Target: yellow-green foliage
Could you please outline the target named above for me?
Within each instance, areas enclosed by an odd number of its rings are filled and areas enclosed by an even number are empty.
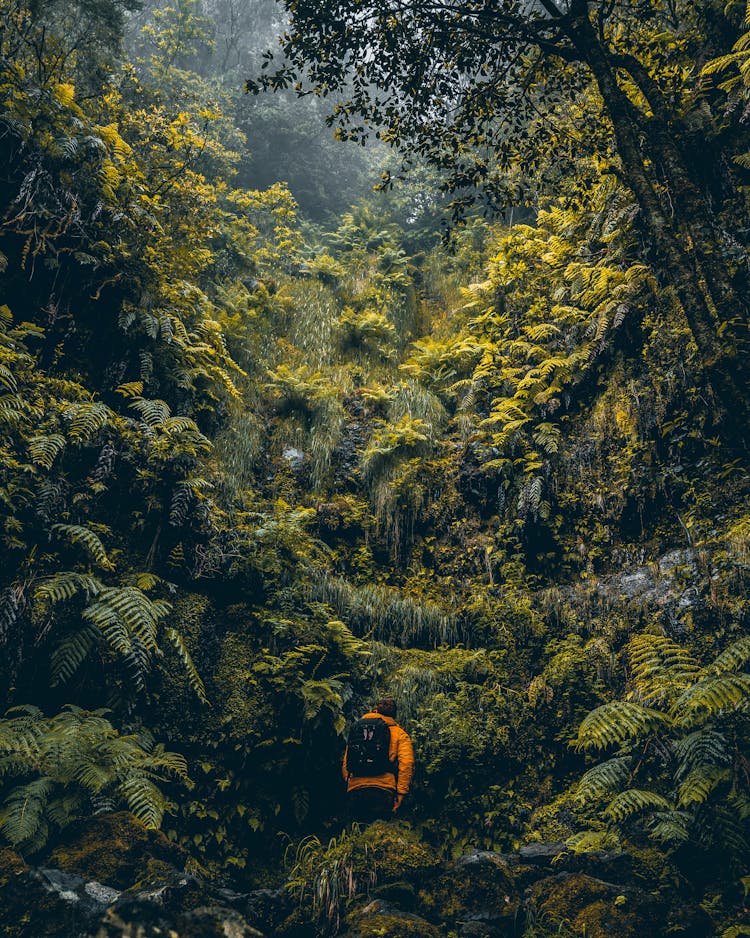
[[[148,736],[120,735],[104,717],[105,711],[89,712],[70,706],[56,716],[47,719],[36,707],[18,708],[0,722],[0,755],[4,775],[10,778],[19,777],[24,780],[7,793],[0,814],[0,830],[10,843],[26,850],[39,849],[47,838],[51,826],[61,828],[87,811],[90,799],[96,799],[103,805],[124,805],[148,827],[158,828],[170,803],[157,786],[157,782],[176,777],[188,782],[186,761],[183,756],[165,750]]]

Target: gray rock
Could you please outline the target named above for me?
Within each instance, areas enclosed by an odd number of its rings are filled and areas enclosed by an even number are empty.
[[[506,870],[513,868],[519,864],[519,859],[517,855],[513,854],[502,854],[491,851],[473,850],[458,858],[454,864],[454,868],[459,869],[475,866],[485,866],[490,865],[502,868]]]
[[[519,847],[519,856],[522,863],[539,866],[550,866],[556,857],[567,852],[567,849],[564,843],[556,842],[549,843],[533,843]]]
[[[286,447],[282,453],[282,458],[288,462],[293,470],[296,471],[304,467],[307,457],[303,451],[293,447]]]

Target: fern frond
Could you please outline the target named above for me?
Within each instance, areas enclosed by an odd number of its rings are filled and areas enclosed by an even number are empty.
[[[105,405],[100,402],[78,402],[71,405],[63,411],[63,417],[70,422],[68,436],[71,442],[79,444],[89,439],[110,423],[115,414]]]
[[[628,643],[627,650],[635,689],[645,704],[663,703],[670,700],[693,683],[700,670],[697,663],[687,650],[666,636],[646,634],[636,636]]]
[[[724,711],[730,711],[742,706],[750,699],[750,674],[742,673],[725,673],[718,676],[703,678],[685,691],[674,704],[672,713],[676,721],[684,726],[692,726]]]
[[[666,798],[654,792],[637,789],[629,789],[618,794],[610,803],[605,811],[605,815],[617,823],[620,823],[633,815],[651,808],[669,810],[672,806]]]
[[[621,756],[606,761],[595,766],[586,772],[579,782],[576,793],[576,799],[585,802],[595,799],[605,794],[616,791],[622,787],[629,777],[632,761],[630,756]]]
[[[52,434],[44,436],[40,435],[30,438],[28,442],[29,453],[33,462],[43,466],[46,470],[51,470],[57,456],[62,452],[66,445],[65,437],[59,434]]]
[[[668,717],[658,711],[627,701],[613,701],[597,708],[588,714],[580,724],[576,745],[577,749],[602,749],[614,744],[621,744],[632,738],[642,736],[663,727],[669,723]]]
[[[142,776],[132,775],[123,780],[118,787],[118,793],[125,801],[130,811],[149,828],[158,829],[168,804],[167,800],[152,781]]]
[[[67,571],[58,573],[38,582],[34,594],[35,600],[56,603],[69,600],[80,591],[84,591],[90,596],[95,596],[102,590],[102,584],[97,580],[89,575]]]
[[[648,825],[652,838],[663,845],[673,847],[689,842],[691,834],[692,816],[688,811],[658,811],[648,820]]]
[[[719,674],[737,671],[750,660],[750,636],[744,636],[720,653],[710,665],[706,669],[707,673]]]
[[[51,685],[56,686],[69,680],[78,669],[96,644],[99,637],[99,632],[93,625],[85,623],[81,628],[65,636],[55,649],[51,657]]]
[[[98,563],[103,569],[113,570],[114,566],[109,559],[105,549],[98,535],[85,526],[59,523],[52,525],[51,531],[65,537],[73,543],[82,545],[87,551],[94,562]]]
[[[205,691],[205,687],[181,635],[176,629],[170,627],[166,630],[166,634],[174,646],[185,668],[190,686],[203,704],[209,705],[209,701]]]
[[[10,793],[0,813],[0,830],[12,845],[16,846],[34,840],[44,822],[44,814],[48,799],[54,783],[52,778],[41,776],[24,785],[14,788]]]
[[[705,802],[713,790],[722,782],[730,778],[730,769],[717,766],[700,766],[689,773],[679,788],[678,801],[678,807],[684,807]]]

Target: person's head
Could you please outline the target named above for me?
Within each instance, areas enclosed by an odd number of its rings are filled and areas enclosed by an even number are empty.
[[[384,697],[379,699],[375,705],[375,711],[384,716],[395,718],[397,711],[397,705],[395,700],[390,697]]]

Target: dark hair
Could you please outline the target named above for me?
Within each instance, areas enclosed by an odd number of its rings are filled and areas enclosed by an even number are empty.
[[[390,697],[386,697],[379,699],[375,705],[375,710],[382,715],[395,718],[397,710],[397,705],[395,700]]]

